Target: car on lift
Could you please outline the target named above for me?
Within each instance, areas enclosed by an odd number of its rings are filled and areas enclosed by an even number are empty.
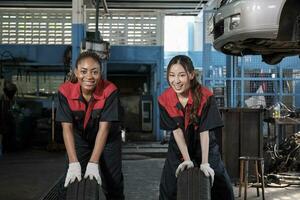
[[[286,56],[300,55],[300,0],[222,0],[219,7],[214,14],[213,18],[214,22],[213,32],[214,40],[213,44],[216,49],[226,54],[239,56],[248,55],[262,55],[262,60],[268,64],[277,64]]]

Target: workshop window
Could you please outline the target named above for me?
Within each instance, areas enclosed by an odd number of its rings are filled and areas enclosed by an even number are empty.
[[[29,9],[21,8],[16,9],[0,8],[0,43],[3,44],[71,44],[71,32],[72,28],[71,23],[71,10],[61,9],[53,9],[33,8]]]

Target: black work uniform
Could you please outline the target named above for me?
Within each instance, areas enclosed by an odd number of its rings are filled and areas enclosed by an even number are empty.
[[[93,94],[89,102],[86,102],[81,93],[81,88],[79,83],[75,83],[67,82],[61,85],[58,92],[58,103],[56,116],[56,120],[62,122],[72,123],[74,136],[76,153],[82,169],[82,174],[83,176],[95,145],[95,141],[99,128],[99,123],[102,121],[111,122],[108,138],[99,161],[100,169],[100,173],[102,180],[102,187],[107,200],[120,200],[124,199],[123,188],[123,176],[121,168],[121,137],[119,123],[119,104],[118,91],[115,85],[108,81],[101,80],[97,85]]]
[[[180,127],[183,131],[190,157],[194,164],[199,167],[202,161],[200,138],[200,133],[204,131],[209,131],[209,149],[208,162],[215,173],[213,186],[211,190],[212,200],[233,200],[234,198],[232,186],[230,180],[220,156],[219,150],[214,133],[215,129],[224,126],[214,98],[212,93],[205,87],[199,87],[200,94],[202,94],[199,106],[197,112],[197,123],[191,123],[190,116],[193,101],[191,91],[189,94],[187,105],[183,108],[175,92],[172,88],[168,88],[159,98],[160,116],[160,125],[161,129],[172,131]],[[160,200],[176,200],[177,188],[177,180],[175,176],[176,170],[181,162],[183,162],[183,158],[172,132],[170,138],[168,152],[161,178],[160,187]]]

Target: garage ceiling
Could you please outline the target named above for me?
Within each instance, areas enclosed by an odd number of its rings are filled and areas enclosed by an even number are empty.
[[[206,4],[214,0],[106,0],[107,8],[108,6],[108,11],[119,10],[147,10],[145,11],[159,10],[164,13],[168,15],[197,15],[203,7]],[[66,8],[70,8],[72,5],[72,0],[29,0],[25,1],[17,0],[6,1],[4,0],[0,0],[0,6],[11,7],[47,7]],[[93,7],[95,0],[84,0],[85,4],[89,7]],[[102,9],[102,1],[104,0],[100,0],[100,6]]]

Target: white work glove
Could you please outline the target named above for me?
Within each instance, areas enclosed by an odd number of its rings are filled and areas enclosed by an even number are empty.
[[[64,186],[65,187],[67,187],[69,184],[74,182],[77,177],[78,181],[81,181],[81,167],[79,162],[72,162],[74,163],[69,163],[69,165],[65,181]]]
[[[210,165],[209,163],[205,163],[200,165],[200,170],[204,173],[206,177],[209,177],[210,176],[212,180],[212,184],[213,186],[215,172],[214,171],[210,166]]]
[[[86,171],[84,177],[84,178],[88,178],[88,176],[91,181],[93,178],[94,177],[99,185],[102,185],[102,181],[100,176],[99,173],[99,165],[96,163],[89,162],[87,166]]]
[[[175,174],[176,178],[178,175],[178,174],[186,169],[193,168],[194,166],[193,162],[189,160],[185,160],[187,161],[182,162],[178,167]]]

